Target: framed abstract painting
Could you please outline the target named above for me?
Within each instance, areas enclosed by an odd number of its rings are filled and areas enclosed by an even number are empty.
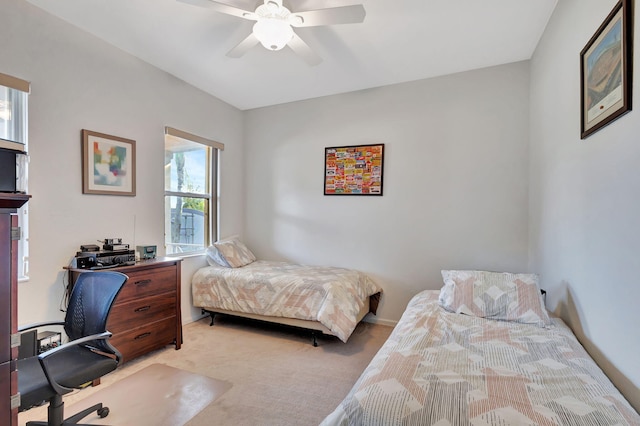
[[[136,162],[135,141],[128,139],[82,129],[82,169],[83,177],[82,186],[84,194],[95,194],[136,196],[136,183],[135,166]]]

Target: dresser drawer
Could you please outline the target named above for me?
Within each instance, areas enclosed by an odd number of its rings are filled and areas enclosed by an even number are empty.
[[[158,268],[134,272],[124,271],[129,277],[125,285],[119,294],[116,300],[116,305],[148,296],[155,295],[163,292],[176,291],[176,268],[171,266],[167,266]]]
[[[176,338],[176,315],[172,317],[138,327],[122,333],[116,334],[110,339],[110,343],[122,353],[125,362],[150,351],[164,347],[166,345],[173,344]]]
[[[114,305],[109,315],[107,325],[107,329],[112,333],[117,334],[145,324],[154,322],[169,317],[176,315],[176,293],[175,291],[168,293],[164,293],[157,296],[153,296],[142,299]]]

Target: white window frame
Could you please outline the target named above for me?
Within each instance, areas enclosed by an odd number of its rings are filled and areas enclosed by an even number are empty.
[[[6,87],[26,93],[23,106],[24,116],[20,118],[23,124],[18,134],[14,135],[23,140],[16,142],[0,138],[0,147],[21,151],[27,154],[28,150],[28,96],[30,93],[30,82],[5,74],[0,73],[0,86]],[[18,243],[18,264],[17,277],[19,282],[25,281],[29,281],[29,228],[28,211],[29,203],[25,203],[23,206],[17,209],[18,221],[21,233]],[[28,194],[28,155],[27,160],[22,171],[26,189]]]
[[[208,159],[208,164],[210,182],[208,182],[209,191],[205,194],[200,193],[180,192],[170,191],[165,189],[164,193],[165,201],[165,237],[164,241],[165,249],[165,253],[170,256],[182,256],[184,257],[203,254],[208,245],[212,244],[217,238],[218,232],[218,211],[219,213],[218,179],[220,167],[219,158],[219,151],[224,150],[224,144],[199,136],[170,127],[165,127],[165,153],[166,151],[166,142],[171,138],[177,138],[207,146],[210,148],[210,155]],[[171,222],[171,215],[167,216],[166,199],[173,196],[207,199],[209,208],[205,215],[205,235],[204,246],[202,250],[197,250],[180,253],[170,253],[166,235],[167,221]]]

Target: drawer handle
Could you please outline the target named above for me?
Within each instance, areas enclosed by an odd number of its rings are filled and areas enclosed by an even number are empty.
[[[141,334],[135,337],[134,340],[136,340],[140,339],[145,338],[151,335],[151,332],[147,332],[142,334]]]
[[[134,312],[141,312],[149,310],[151,307],[152,306],[149,305],[145,306],[135,309]]]
[[[136,281],[134,284],[134,285],[139,286],[145,285],[151,282],[151,279],[145,279],[147,280]]]

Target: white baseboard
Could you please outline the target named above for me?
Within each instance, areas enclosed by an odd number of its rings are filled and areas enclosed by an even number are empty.
[[[372,315],[367,315],[363,320],[363,322],[365,322],[382,325],[393,327],[397,325],[398,321],[396,321],[385,319],[375,317]]]

